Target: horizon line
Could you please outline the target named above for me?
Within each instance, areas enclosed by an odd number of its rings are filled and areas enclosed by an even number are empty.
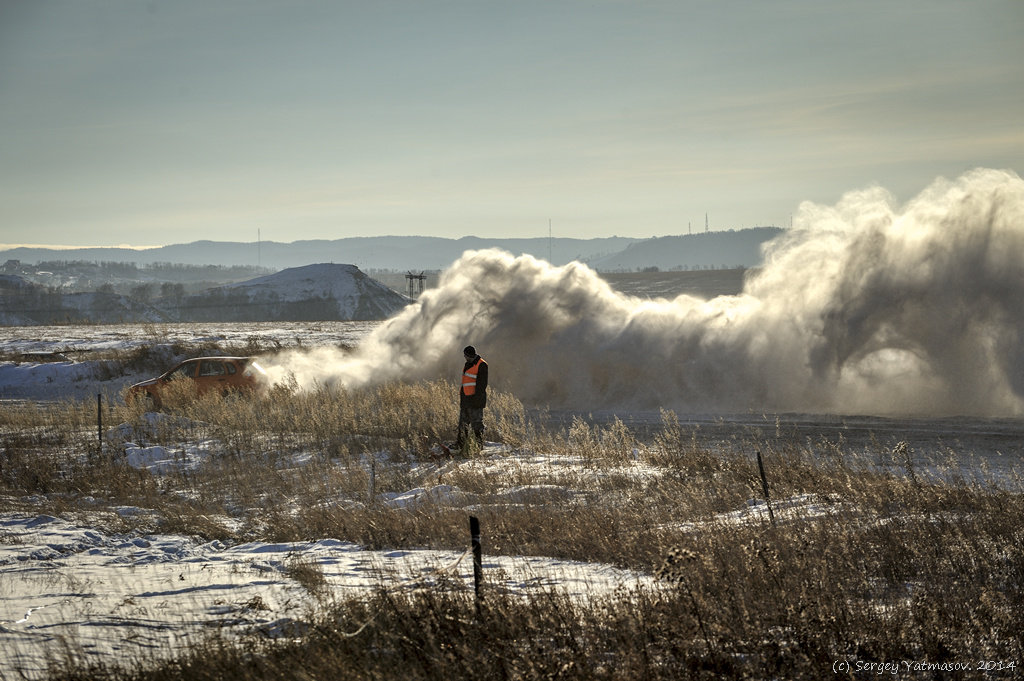
[[[347,239],[394,238],[417,237],[431,237],[431,235],[416,234],[402,235],[359,236],[339,237],[335,239],[323,238],[301,239],[285,242],[276,242],[271,240],[249,241],[251,242],[233,240],[216,241],[205,239],[156,245],[109,244],[105,245],[30,244],[16,244],[0,243],[0,251],[19,249],[73,250],[94,249],[121,249],[141,251],[157,249],[172,246],[188,245],[203,242],[222,243],[267,244],[273,243],[282,244],[292,244],[305,241],[333,241]],[[676,236],[698,236],[705,234],[742,231],[750,229],[781,228],[776,225],[757,225],[749,227],[710,230],[705,232],[656,235],[644,237],[614,235],[607,237],[552,237],[556,240],[563,239],[583,240],[620,238],[641,241]],[[455,241],[468,238],[477,238],[485,240],[529,239],[547,240],[553,238],[548,236],[480,237],[470,234],[459,237],[435,237]]]
[[[113,249],[146,250],[161,248],[166,245],[160,245],[140,246],[128,244],[104,245],[75,245],[53,244],[10,244],[0,243],[0,250],[11,250],[21,248],[32,248],[56,250],[97,249],[109,248]]]

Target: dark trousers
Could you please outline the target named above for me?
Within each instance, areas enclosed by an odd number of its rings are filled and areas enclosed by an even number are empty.
[[[484,429],[483,420],[483,408],[477,408],[465,406],[461,406],[459,420],[456,446],[461,447],[465,442],[468,436],[468,431],[471,428],[478,443],[483,444],[483,433]]]

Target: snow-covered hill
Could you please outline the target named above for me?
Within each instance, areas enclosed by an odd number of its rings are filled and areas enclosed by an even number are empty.
[[[160,306],[182,321],[304,321],[325,320],[340,321],[386,319],[409,304],[409,299],[367,276],[353,265],[335,264],[315,264],[285,270],[244,282],[217,287],[200,294],[187,297],[177,306]]]
[[[317,264],[288,269],[244,282],[217,287],[189,296],[170,296],[157,299],[148,304],[113,293],[64,293],[29,283],[18,288],[10,287],[0,292],[0,325],[27,326],[61,323],[202,322],[361,321],[386,319],[406,306],[410,300],[366,275],[353,265]]]

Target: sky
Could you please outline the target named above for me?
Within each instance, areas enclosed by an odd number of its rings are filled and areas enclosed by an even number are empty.
[[[649,237],[770,225],[787,227],[802,201],[833,204],[846,192],[879,185],[906,202],[938,177],[956,177],[977,166],[1024,172],[1024,3],[1019,0],[698,1],[694,0],[173,0],[0,0],[0,248],[21,244],[85,246],[152,246],[201,240],[256,242],[390,235],[510,237]]]

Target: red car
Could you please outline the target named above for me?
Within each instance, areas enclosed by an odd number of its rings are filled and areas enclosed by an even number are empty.
[[[185,360],[158,377],[132,385],[128,390],[128,399],[144,399],[154,408],[161,408],[161,393],[172,381],[181,378],[192,379],[199,395],[215,390],[225,394],[236,391],[243,392],[257,390],[268,383],[266,371],[251,357],[204,357]]]

